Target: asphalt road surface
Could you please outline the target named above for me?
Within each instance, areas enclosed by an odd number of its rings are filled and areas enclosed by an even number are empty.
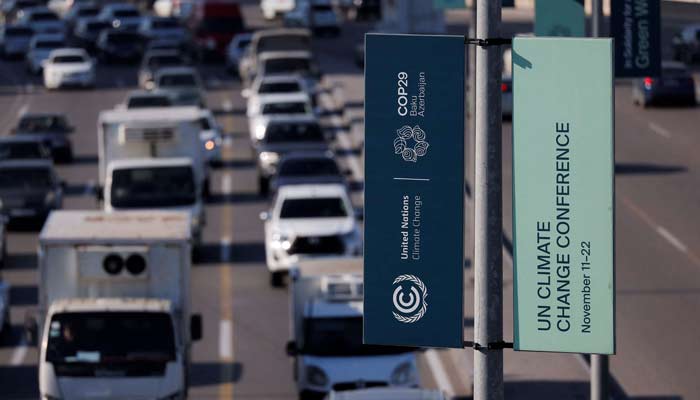
[[[700,387],[696,365],[700,355],[700,315],[700,216],[700,108],[640,109],[632,105],[629,84],[620,81],[616,86],[616,159],[617,355],[611,358],[612,372],[621,389],[617,394],[628,398],[699,399]],[[207,64],[200,69],[208,88],[207,104],[216,114],[226,133],[224,166],[213,171],[214,194],[207,205],[207,220],[201,259],[192,267],[193,311],[204,315],[204,339],[193,347],[192,399],[291,399],[296,397],[291,363],[284,350],[289,328],[288,291],[270,288],[264,260],[263,227],[257,215],[268,208],[267,200],[258,196],[255,165],[249,139],[240,82],[225,74],[221,66]],[[136,84],[135,66],[99,66],[97,89],[47,92],[37,78],[28,76],[20,62],[0,62],[0,129],[6,133],[23,111],[57,111],[66,113],[77,129],[72,138],[76,159],[73,164],[57,166],[60,175],[68,184],[64,207],[70,209],[93,209],[98,207],[91,190],[97,178],[97,114],[102,110],[115,107]],[[324,125],[338,133],[334,146],[342,164],[353,172],[354,202],[362,205],[362,156],[358,149],[363,140],[363,104],[362,71],[353,64],[353,48],[369,25],[354,25],[346,28],[340,38],[318,39],[314,45],[326,77]],[[21,327],[26,313],[31,313],[37,304],[37,232],[9,232],[9,258],[1,277],[12,285],[12,333],[0,342],[0,399],[37,399],[37,349],[22,342]],[[586,369],[573,355],[521,354],[506,353],[506,381],[518,381],[518,376],[528,377],[527,365],[558,365],[535,382],[522,380],[507,387],[507,394],[540,393],[536,398],[580,398],[587,393]],[[465,349],[458,358],[447,352],[426,351],[419,356],[422,383],[458,396],[469,393],[471,352]],[[511,238],[510,191],[511,125],[503,125],[504,153],[504,232]],[[510,293],[513,286],[505,279],[505,340],[512,340]],[[257,7],[247,5],[245,11],[250,27],[264,26]],[[512,23],[507,20],[505,30],[528,31],[528,24],[515,15]],[[450,30],[467,32],[461,14],[455,13]],[[559,392],[549,382],[557,377],[565,388]],[[568,380],[561,381],[564,370]]]

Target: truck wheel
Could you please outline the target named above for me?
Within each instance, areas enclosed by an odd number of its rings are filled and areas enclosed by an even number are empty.
[[[282,272],[278,271],[272,271],[270,277],[270,282],[271,286],[275,288],[279,288],[284,286],[284,275]]]

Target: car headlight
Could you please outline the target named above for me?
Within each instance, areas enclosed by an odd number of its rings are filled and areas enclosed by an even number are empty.
[[[315,386],[325,386],[328,382],[328,378],[324,371],[320,368],[315,366],[307,366],[306,371],[307,381],[311,384]]]
[[[415,368],[411,362],[406,362],[401,364],[395,368],[391,375],[391,384],[396,385],[405,385],[411,382],[415,379]]]
[[[292,241],[291,241],[289,236],[279,233],[274,233],[272,236],[272,246],[276,248],[280,248],[286,251],[290,249],[292,244]]]
[[[214,140],[210,139],[205,142],[204,146],[207,151],[211,151],[215,149],[216,147],[216,143]]]
[[[274,152],[261,152],[260,154],[260,158],[263,163],[269,165],[275,165],[279,160],[279,154]]]

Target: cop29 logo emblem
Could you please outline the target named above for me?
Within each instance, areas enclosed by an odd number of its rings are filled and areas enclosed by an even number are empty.
[[[417,162],[418,158],[426,155],[429,144],[426,140],[426,133],[417,125],[412,128],[412,127],[405,125],[397,130],[397,138],[393,141],[395,154],[400,155],[406,162]]]
[[[422,318],[425,314],[427,310],[427,305],[426,298],[428,294],[426,286],[420,279],[413,275],[407,274],[403,274],[395,278],[393,285],[395,286],[392,297],[394,309],[393,315],[397,321],[404,323],[414,323]]]

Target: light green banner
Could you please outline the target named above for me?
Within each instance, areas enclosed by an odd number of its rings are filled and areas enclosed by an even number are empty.
[[[536,0],[535,15],[535,36],[580,37],[585,37],[585,14],[583,0]]]
[[[512,55],[514,95],[513,134],[513,211],[515,278],[514,299],[514,348],[520,350],[611,354],[615,352],[614,245],[614,128],[613,43],[610,39],[548,38],[514,38]]]

